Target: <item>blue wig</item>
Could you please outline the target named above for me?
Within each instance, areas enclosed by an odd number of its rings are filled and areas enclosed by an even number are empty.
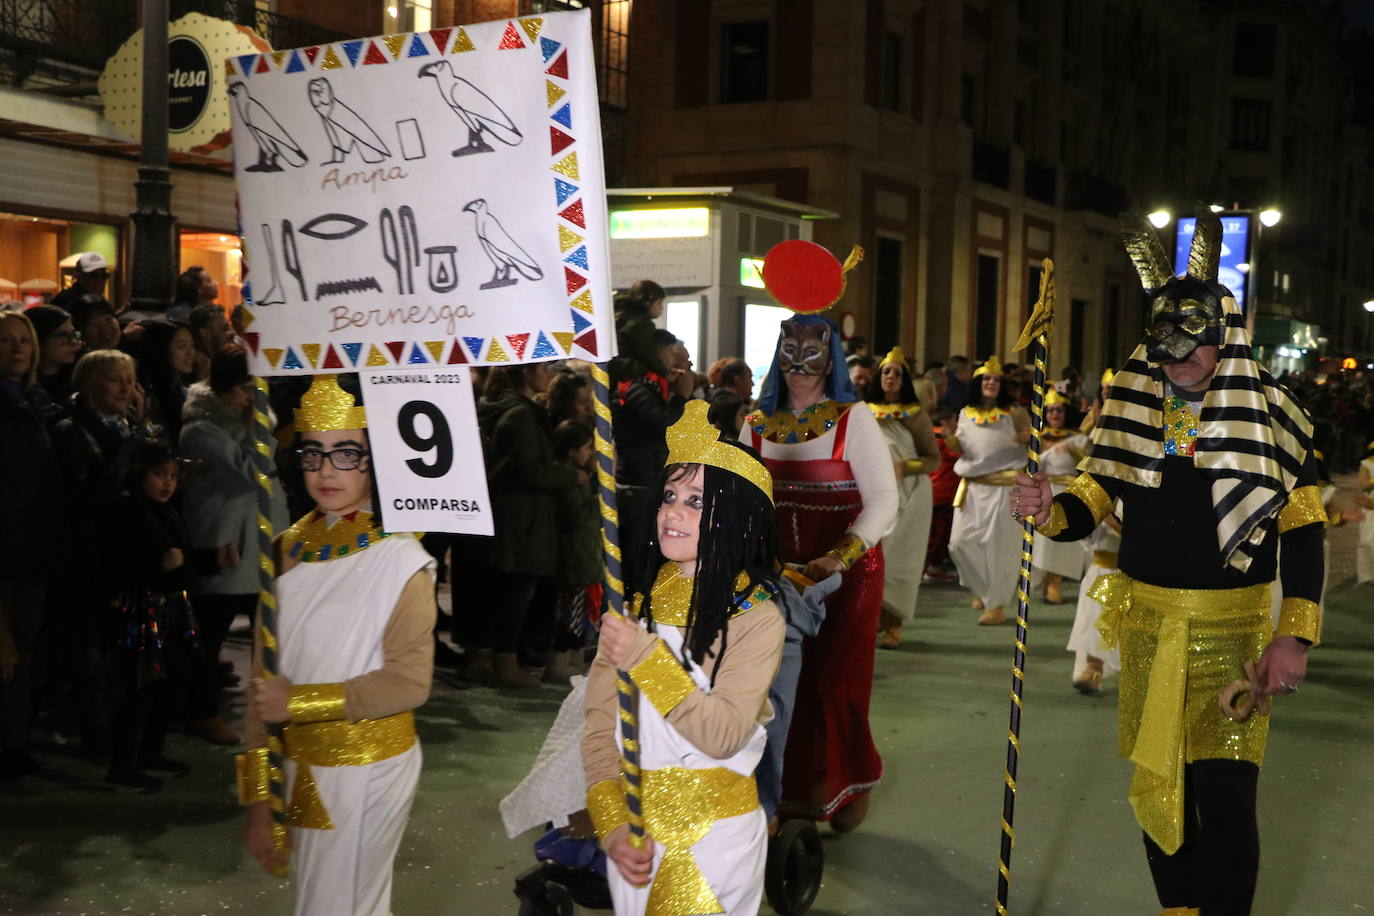
[[[826,381],[826,398],[841,403],[851,403],[859,400],[850,380],[841,342],[841,332],[834,322],[818,314],[798,314],[787,320],[798,326],[828,326],[831,332],[829,340],[830,358],[830,371]],[[757,401],[757,407],[768,414],[778,409],[780,399],[787,394],[786,383],[778,364],[777,345],[768,373],[764,379],[760,396]],[[778,340],[780,345],[782,334],[780,330]]]

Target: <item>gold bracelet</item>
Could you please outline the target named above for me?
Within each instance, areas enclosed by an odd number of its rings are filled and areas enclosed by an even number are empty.
[[[847,532],[826,554],[838,562],[843,570],[848,570],[869,548],[862,538],[852,532]]]
[[[331,683],[293,685],[288,702],[288,712],[290,724],[301,724],[340,720],[345,718],[345,690],[343,682]]]

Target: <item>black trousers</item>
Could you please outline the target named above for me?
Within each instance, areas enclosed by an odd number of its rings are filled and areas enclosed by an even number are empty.
[[[1184,821],[1183,843],[1175,854],[1167,855],[1146,835],[1143,841],[1160,905],[1165,908],[1198,907],[1203,916],[1249,916],[1253,899],[1259,864],[1259,841],[1256,807],[1258,767],[1246,761],[1200,760],[1185,766]]]
[[[191,721],[213,717],[220,714],[220,673],[218,664],[221,648],[235,617],[239,614],[254,615],[258,598],[257,593],[236,595],[202,594],[193,596],[193,607],[198,622],[201,650],[201,663],[193,677],[188,699],[187,719]]]

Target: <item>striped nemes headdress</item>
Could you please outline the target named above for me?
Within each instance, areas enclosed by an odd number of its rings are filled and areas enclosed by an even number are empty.
[[[1211,287],[1220,294],[1222,332],[1215,374],[1202,402],[1193,461],[1210,480],[1220,553],[1226,565],[1245,572],[1268,531],[1262,523],[1282,509],[1311,448],[1312,423],[1303,410],[1253,357],[1245,319],[1232,293],[1216,282],[1217,260],[1213,258],[1190,258],[1188,280]],[[1164,376],[1148,334],[1114,378],[1087,456],[1080,465],[1080,470],[1143,487],[1159,487],[1165,460],[1163,421]],[[1170,275],[1162,244],[1147,245],[1140,233],[1153,231],[1140,217],[1123,215],[1123,240],[1149,293],[1166,287]],[[1199,211],[1197,233],[1220,239],[1220,228],[1215,213]]]

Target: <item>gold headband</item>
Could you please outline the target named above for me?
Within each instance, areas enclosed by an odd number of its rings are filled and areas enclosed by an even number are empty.
[[[1004,375],[1003,367],[998,357],[995,354],[989,357],[987,361],[976,369],[973,373],[973,377],[977,377],[986,374],[994,375],[999,377]]]
[[[890,364],[896,364],[906,369],[906,359],[901,347],[893,347],[883,359],[879,362],[879,371],[883,367]]]
[[[720,468],[744,479],[757,487],[773,502],[772,478],[765,466],[746,452],[721,440],[719,431],[707,421],[708,405],[703,399],[687,401],[680,419],[668,428],[666,437],[669,448],[667,464],[701,464]]]
[[[1064,396],[1056,389],[1048,386],[1052,384],[1047,382],[1047,388],[1043,403],[1043,407],[1047,409],[1051,407],[1060,406],[1065,406],[1069,403],[1069,399]]]
[[[316,375],[311,386],[302,398],[300,408],[295,411],[295,424],[298,432],[320,432],[367,429],[366,413],[364,408],[355,404],[355,399],[338,385],[338,375]]]

